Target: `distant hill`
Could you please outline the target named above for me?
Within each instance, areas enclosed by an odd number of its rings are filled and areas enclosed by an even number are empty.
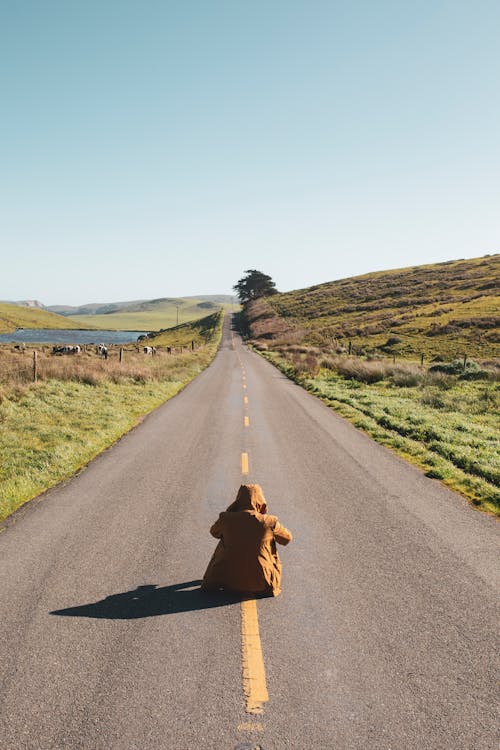
[[[0,301],[0,304],[8,304],[26,307],[42,309],[46,309],[42,303],[37,300],[32,300],[14,301],[6,300],[4,301]]]
[[[141,312],[154,310],[166,304],[183,304],[187,301],[191,301],[212,303],[218,306],[232,304],[235,299],[229,295],[200,295],[175,298],[161,298],[150,300],[146,300],[142,299],[138,300],[115,302],[99,303],[90,303],[79,306],[61,305],[43,306],[40,302],[37,305],[51,312],[67,316],[108,315],[121,312]]]
[[[40,309],[36,306],[22,306],[18,304],[0,303],[0,332],[5,333],[9,333],[14,331],[19,328],[52,329],[82,329],[87,327],[74,321],[68,321],[68,318]]]
[[[106,314],[119,311],[129,306],[141,303],[143,300],[138,301],[132,301],[109,303],[90,303],[80,306],[58,305],[47,306],[45,309],[55,313],[67,316],[83,315]]]
[[[271,349],[273,345],[304,344],[343,351],[351,345],[356,353],[395,355],[417,359],[422,353],[426,358],[463,356],[500,357],[500,254],[478,258],[378,272],[322,284],[257,300],[248,306],[247,316],[250,334],[255,341],[267,342]]]
[[[151,331],[156,331],[174,326],[178,323],[196,320],[233,302],[233,297],[225,295],[208,295],[200,297],[170,298],[163,298],[125,303],[112,303],[121,307],[117,310],[109,309],[103,310],[102,308],[91,314],[85,315],[72,315],[72,319],[84,325],[105,329]],[[221,299],[230,301],[222,303]],[[111,304],[103,307],[111,308]]]
[[[212,302],[216,304],[225,305],[230,305],[234,304],[237,299],[235,296],[229,295],[197,295],[193,296],[188,296],[183,299],[189,300],[196,299],[201,301]]]

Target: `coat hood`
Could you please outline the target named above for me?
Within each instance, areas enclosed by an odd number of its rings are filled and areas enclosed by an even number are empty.
[[[259,484],[251,484],[249,485],[241,485],[238,491],[235,501],[227,508],[227,512],[238,512],[252,510],[262,514],[267,514],[267,504],[263,494],[262,489]]]

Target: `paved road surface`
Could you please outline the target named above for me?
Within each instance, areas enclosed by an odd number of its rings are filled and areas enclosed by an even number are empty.
[[[498,524],[367,438],[234,339],[226,323],[222,347],[214,363],[183,392],[156,412],[74,479],[19,512],[0,536],[0,749],[5,750],[167,750],[232,750],[236,748],[343,750],[497,750],[495,684],[498,613]],[[206,598],[196,589],[215,544],[207,529],[233,497],[242,479],[242,453],[248,454],[249,472],[242,480],[262,483],[271,510],[294,532],[294,541],[282,551],[285,589],[280,597],[256,602],[269,699],[261,715],[246,713],[242,683],[242,605],[236,600]]]

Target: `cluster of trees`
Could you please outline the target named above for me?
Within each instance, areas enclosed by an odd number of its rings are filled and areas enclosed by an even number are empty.
[[[245,276],[241,278],[233,288],[242,304],[260,297],[272,295],[278,293],[275,283],[271,277],[255,269],[250,269],[244,272]]]

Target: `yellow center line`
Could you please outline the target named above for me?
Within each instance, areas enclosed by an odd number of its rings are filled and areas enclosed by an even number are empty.
[[[247,427],[249,426],[249,418],[248,416],[244,416],[244,426]]]
[[[263,704],[269,700],[266,682],[265,670],[260,637],[256,602],[255,599],[248,599],[241,602],[241,611],[242,619],[241,623],[242,641],[243,688],[245,696],[246,712],[253,714],[263,714]]]
[[[242,722],[238,727],[238,731],[255,732],[264,732],[264,725],[258,722],[254,722],[248,721],[250,722]]]
[[[242,453],[241,456],[241,473],[245,475],[249,473],[249,465],[248,454],[246,453]]]
[[[247,387],[247,385],[245,384],[243,384],[243,389],[246,389]]]
[[[246,395],[244,398],[244,404],[247,405],[248,403],[248,398]]]

